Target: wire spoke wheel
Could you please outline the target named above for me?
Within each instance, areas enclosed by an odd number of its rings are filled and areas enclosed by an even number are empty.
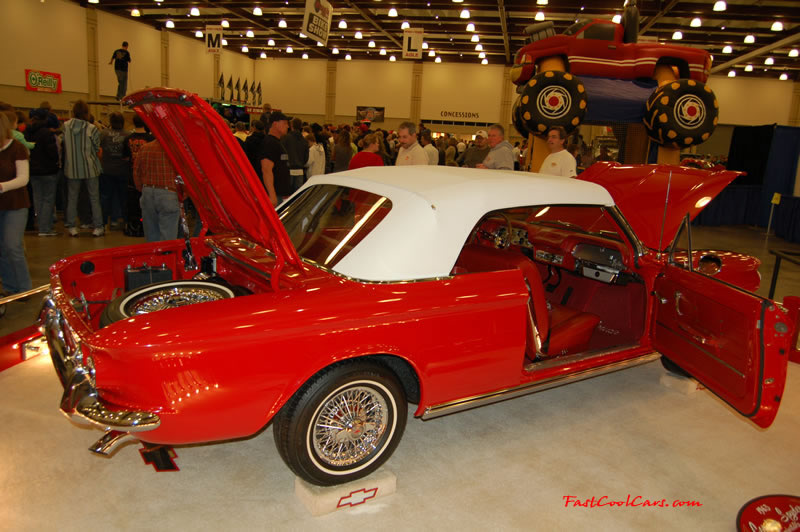
[[[172,308],[206,302],[214,301],[226,298],[227,294],[214,288],[183,287],[173,286],[152,292],[138,299],[133,300],[126,306],[125,311],[130,315],[146,313]]]
[[[321,460],[330,465],[340,467],[359,462],[376,450],[381,439],[386,430],[389,416],[386,402],[381,395],[369,388],[359,386],[339,393],[323,404],[314,422],[312,437],[314,449]]]

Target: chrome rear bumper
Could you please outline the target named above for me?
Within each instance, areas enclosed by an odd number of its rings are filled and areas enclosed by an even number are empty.
[[[90,424],[106,430],[108,434],[89,449],[106,454],[101,449],[109,450],[113,444],[120,440],[119,436],[129,433],[153,430],[161,425],[159,416],[151,412],[110,410],[99,398],[94,383],[93,369],[83,359],[79,339],[74,335],[52,297],[48,296],[44,300],[40,318],[43,333],[47,340],[54,367],[64,389],[59,409],[69,418],[78,422]],[[103,440],[109,440],[109,432],[116,436],[112,445],[99,445]]]

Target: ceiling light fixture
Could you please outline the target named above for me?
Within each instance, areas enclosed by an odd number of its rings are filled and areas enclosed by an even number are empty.
[[[460,18],[465,19],[469,19],[470,17],[470,13],[468,9],[463,9],[460,13]]]
[[[346,54],[345,56],[345,60],[349,60],[348,61],[352,59],[351,55],[350,54]]]
[[[354,35],[355,38],[358,39],[362,39],[363,37],[363,36],[362,32],[358,31],[356,31],[356,33]]]
[[[200,12],[198,8],[196,7],[192,7],[190,10],[190,15],[193,16],[200,16]]]
[[[478,51],[483,51],[483,47],[482,44],[478,44],[475,46],[475,50]]]
[[[723,47],[722,52],[722,53],[727,54],[729,54],[733,52],[733,50],[732,46],[728,45],[727,45]]]
[[[471,42],[476,42],[476,43],[480,41],[480,38],[478,34],[476,33],[477,34],[473,34],[471,38]]]
[[[398,14],[397,10],[393,7],[388,11],[388,16],[391,17],[397,17],[398,15]]]
[[[318,40],[316,45],[319,47],[321,47],[324,45],[319,41]]]
[[[251,30],[247,30],[246,35],[246,37],[250,38],[254,38],[254,32]]]
[[[428,49],[429,47],[428,43],[424,41],[423,41],[422,45],[422,49]]]
[[[220,25],[224,28],[229,28],[230,25],[228,20],[226,19],[222,19]]]
[[[395,62],[396,61],[396,57],[393,55],[392,54],[389,58],[390,63],[391,62]]]
[[[726,2],[722,0],[717,0],[719,1],[716,1],[713,7],[713,11],[719,12],[721,11],[725,11],[727,8]]]
[[[440,63],[442,62],[441,57],[437,56],[434,61],[436,63]]]
[[[488,64],[488,59],[485,59],[485,58],[481,60],[481,64],[484,65]]]
[[[737,76],[735,70],[730,70],[727,75],[732,78]]]
[[[753,67],[752,64],[747,64],[745,68],[745,72],[751,72],[753,71]]]
[[[410,23],[407,21],[403,21],[401,25],[401,29],[405,30],[410,28]]]
[[[302,55],[302,59],[305,60],[307,60],[309,57],[307,53],[303,53]]]
[[[99,0],[88,0],[88,3],[94,4],[98,4],[99,2]]]
[[[227,46],[228,44],[227,40],[223,38],[221,42],[223,46]]]
[[[755,41],[755,36],[751,34],[747,34],[744,39],[744,43],[749,44],[753,44]]]
[[[544,21],[545,19],[545,15],[543,11],[538,11],[535,16],[535,20],[538,21]]]
[[[134,17],[140,17],[140,11],[137,9],[135,8],[131,10],[131,16]]]
[[[257,6],[253,10],[253,15],[258,16],[262,16],[263,14],[261,8]]]
[[[474,23],[471,22],[467,24],[466,31],[470,32],[474,32],[475,31],[475,27]]]
[[[774,65],[774,60],[772,57],[768,57],[764,60],[764,64],[767,65]]]
[[[175,27],[175,25],[173,21],[169,19],[165,22],[165,27],[171,29]]]
[[[374,40],[370,40],[368,43],[368,47],[371,48],[375,48],[376,46],[376,44]]]
[[[387,53],[385,48],[381,48],[379,53],[380,55],[385,56]]]
[[[479,58],[482,59],[486,58],[486,53],[484,52],[480,52],[478,55]]]
[[[287,46],[286,49],[286,53],[293,53],[293,48],[291,46]]]
[[[789,79],[787,73],[782,73],[779,78],[780,80],[784,81]]]
[[[462,0],[452,0],[453,3],[461,3],[464,1]]]
[[[681,31],[675,31],[672,36],[672,39],[675,40],[680,40],[684,37],[683,36]]]
[[[428,54],[429,57],[435,57],[436,55],[435,51],[434,50],[430,50]]]
[[[244,53],[248,53],[249,51],[249,47],[248,49],[247,45],[243,45],[241,49],[241,51]]]
[[[281,28],[287,28],[287,24],[285,20],[286,19],[280,19],[278,23],[278,27]]]
[[[612,17],[612,22],[619,24],[621,21],[621,15],[617,14]]]
[[[203,36],[203,35],[202,31],[198,30],[195,32],[195,36],[198,38],[202,38]]]
[[[548,5],[548,0],[537,0],[537,5]]]
[[[260,58],[262,59],[266,59],[267,58],[267,54],[266,53],[262,51],[260,54]]]
[[[335,47],[332,50],[332,54],[339,54],[339,49]]]
[[[782,22],[778,21],[776,21],[772,24],[771,29],[771,31],[779,32],[784,30]]]
[[[702,25],[702,20],[698,17],[696,17],[691,20],[690,25],[692,27],[701,27]]]
[[[347,24],[345,20],[343,18],[338,24],[338,28],[341,29],[347,29]]]
[[[275,41],[273,39],[269,39],[267,42],[268,46],[271,46],[269,47],[275,46]]]
[[[792,49],[788,52],[788,56],[791,57],[797,57],[800,55],[800,51],[797,49]]]

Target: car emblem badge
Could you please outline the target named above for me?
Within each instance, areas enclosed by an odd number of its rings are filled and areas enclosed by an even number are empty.
[[[368,500],[375,498],[378,491],[378,487],[367,489],[364,488],[354,491],[347,495],[342,497],[337,504],[337,508],[341,508],[347,506],[356,506],[364,503]]]

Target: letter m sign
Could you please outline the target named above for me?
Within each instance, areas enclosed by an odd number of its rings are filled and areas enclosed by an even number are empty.
[[[221,51],[223,32],[222,26],[206,26],[205,36],[207,47],[207,52],[219,54]]]

